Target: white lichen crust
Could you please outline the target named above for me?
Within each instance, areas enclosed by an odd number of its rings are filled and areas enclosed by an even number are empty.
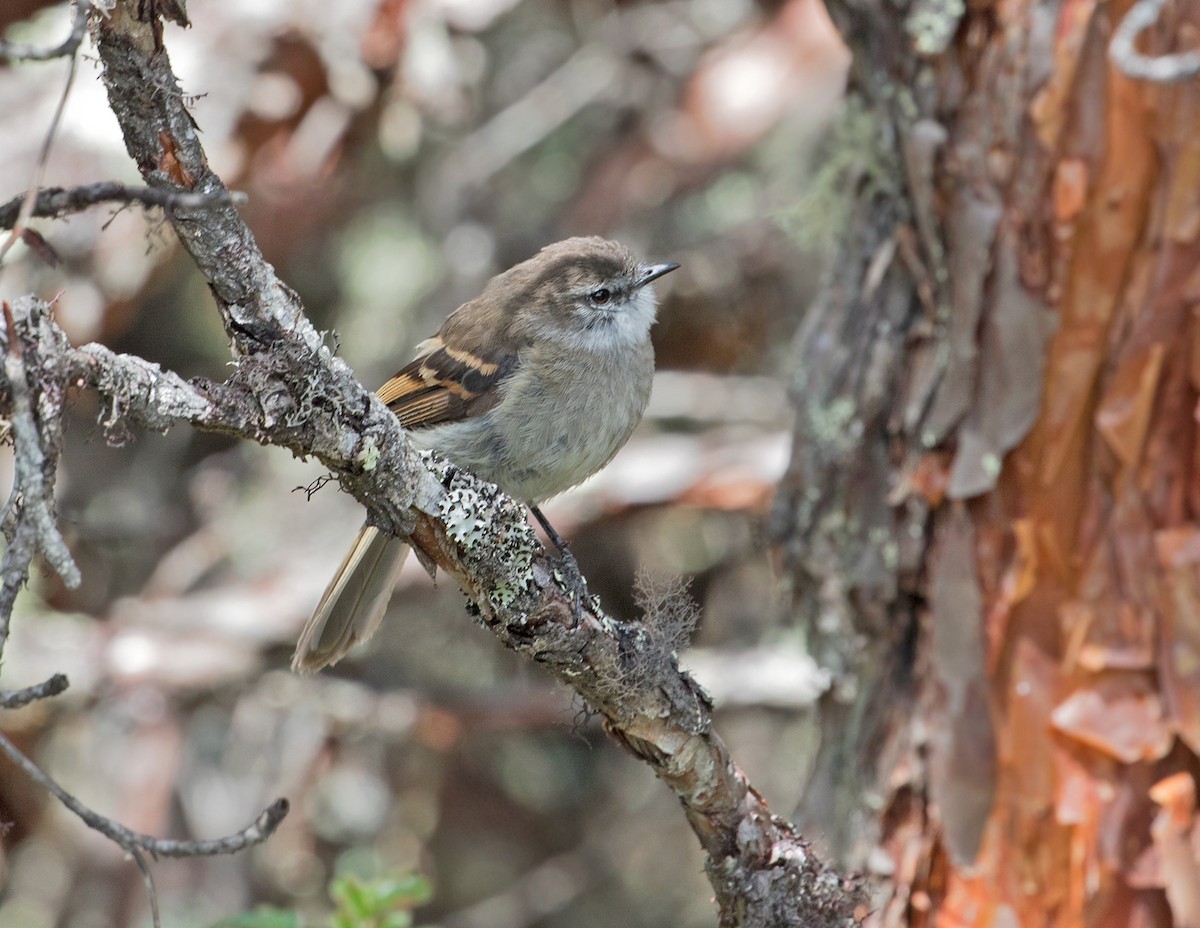
[[[430,450],[419,453],[445,490],[438,504],[438,515],[445,525],[449,536],[459,545],[465,563],[473,568],[483,568],[498,564],[504,564],[505,573],[491,578],[491,586],[486,592],[491,605],[496,611],[508,611],[521,597],[532,597],[537,593],[532,580],[532,566],[539,547],[536,536],[526,517],[524,506],[502,492],[494,485],[475,478]]]

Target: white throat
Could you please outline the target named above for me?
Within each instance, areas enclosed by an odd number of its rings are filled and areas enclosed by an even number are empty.
[[[571,331],[563,340],[573,349],[592,352],[613,351],[624,351],[648,341],[650,330],[656,319],[657,299],[652,287],[647,285],[633,291],[628,300],[610,310],[591,327],[583,326]]]

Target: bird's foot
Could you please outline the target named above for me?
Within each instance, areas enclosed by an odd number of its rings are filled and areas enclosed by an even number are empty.
[[[578,627],[582,614],[583,605],[589,597],[589,593],[586,581],[581,572],[574,556],[567,547],[559,544],[559,551],[558,566],[564,576],[562,578],[571,599],[573,616],[572,629]]]
[[[581,572],[574,556],[566,543],[541,512],[537,506],[530,506],[531,511],[546,533],[549,539],[558,548],[557,566],[562,575],[560,579],[567,591],[572,603],[573,620],[572,629],[576,628],[581,620],[583,605],[588,599],[589,593],[586,581]]]

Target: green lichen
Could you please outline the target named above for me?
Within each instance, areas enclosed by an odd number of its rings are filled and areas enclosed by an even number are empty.
[[[853,204],[881,193],[896,193],[897,178],[903,176],[895,149],[886,142],[883,124],[859,95],[848,96],[838,117],[814,160],[815,168],[798,201],[778,215],[778,219],[800,247],[808,249],[829,249],[840,240],[848,225]]]
[[[927,57],[943,54],[948,48],[954,37],[965,11],[965,0],[918,0],[905,22],[905,28],[918,54]]]
[[[363,447],[357,455],[357,460],[360,464],[364,472],[371,472],[377,465],[381,452],[373,438],[367,437],[364,441]]]

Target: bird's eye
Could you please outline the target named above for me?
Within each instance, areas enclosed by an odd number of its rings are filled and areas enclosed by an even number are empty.
[[[589,299],[594,305],[601,306],[607,304],[611,298],[611,292],[606,288],[599,288],[589,294]]]

